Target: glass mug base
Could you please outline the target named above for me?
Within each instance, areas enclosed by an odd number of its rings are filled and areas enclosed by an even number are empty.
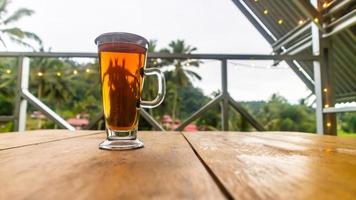
[[[117,131],[109,129],[107,129],[107,135],[108,135],[106,140],[99,144],[99,148],[101,149],[108,150],[125,150],[132,149],[141,148],[145,145],[138,139],[137,138],[137,130],[125,131]]]

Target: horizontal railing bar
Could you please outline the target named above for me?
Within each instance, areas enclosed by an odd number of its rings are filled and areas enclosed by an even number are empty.
[[[0,52],[0,57],[42,57],[63,57],[61,58],[69,57],[88,58],[97,58],[99,54],[95,53],[83,52]]]
[[[344,30],[349,27],[354,26],[352,25],[356,24],[356,9],[355,9],[352,11],[345,15],[340,18],[329,24],[326,28],[329,32],[323,34],[323,38],[328,37],[340,31]]]
[[[309,36],[301,40],[297,43],[293,45],[287,49],[283,52],[282,51],[281,55],[287,54],[292,55],[296,54],[305,49],[311,46],[312,44],[312,36]]]
[[[337,108],[333,107],[325,108],[323,109],[323,113],[333,113],[348,112],[356,112],[356,106],[351,106],[353,107],[347,107]]]
[[[343,0],[336,3],[331,4],[330,8],[328,8],[326,13],[322,16],[327,17],[338,12],[346,7],[350,4],[354,2],[354,0]]]
[[[314,56],[312,55],[308,56],[290,55],[273,55],[251,54],[177,54],[157,53],[152,53],[147,55],[150,58],[162,58],[183,59],[206,59],[225,60],[223,59],[230,60],[298,60],[309,61],[313,61],[318,59],[318,56]]]
[[[0,116],[0,122],[6,122],[14,120],[14,116]]]
[[[309,29],[311,29],[311,23],[309,18],[305,23],[293,29],[289,32],[287,33],[275,42],[272,46],[275,52],[277,50],[289,42],[293,40]]]
[[[155,59],[159,58],[164,59],[206,59],[221,60],[225,59],[232,60],[291,60],[310,61],[318,60],[317,56],[310,55],[306,56],[294,55],[274,55],[252,54],[189,54],[155,53],[148,53],[148,58]],[[0,57],[60,57],[64,58],[66,57],[89,58],[97,58],[98,54],[97,53],[81,52],[83,53],[77,52],[0,52]]]

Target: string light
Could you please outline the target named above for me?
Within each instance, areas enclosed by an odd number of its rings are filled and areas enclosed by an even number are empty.
[[[258,2],[258,0],[253,0],[256,2]]]
[[[266,9],[262,12],[266,15],[268,14],[268,9]]]
[[[304,20],[299,20],[298,23],[300,25],[304,24]]]
[[[75,69],[73,72],[74,75],[77,75],[78,73],[77,69],[76,71]]]
[[[43,75],[43,73],[42,72],[38,72],[37,75],[37,76],[42,77]]]
[[[315,19],[314,17],[314,22],[317,23],[319,23],[319,19],[316,17]]]
[[[229,64],[236,65],[234,66],[241,67],[245,67],[259,69],[274,69],[272,70],[281,69],[287,69],[287,67],[282,67],[266,66],[259,66],[254,64],[240,63],[233,62],[229,61]]]
[[[325,88],[322,90],[326,93],[328,90],[329,89]]]
[[[90,69],[88,67],[86,70],[87,73],[90,73]]]
[[[7,74],[10,74],[11,72],[10,68],[9,70],[8,68],[6,71]]]
[[[61,73],[59,72],[56,73],[57,76],[61,76]]]
[[[330,5],[326,2],[324,3],[323,3],[322,7],[325,8],[326,8]]]
[[[329,122],[327,122],[326,126],[329,127],[331,127],[331,123]]]
[[[326,104],[325,103],[324,108],[329,108],[329,106],[330,105]]]
[[[277,21],[279,25],[283,24],[283,19],[280,19]]]

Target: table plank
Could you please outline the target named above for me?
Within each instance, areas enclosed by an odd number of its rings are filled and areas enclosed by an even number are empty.
[[[46,142],[54,141],[69,138],[77,137],[94,134],[104,131],[70,131],[62,129],[55,130],[51,129],[53,130],[37,130],[22,132],[1,133],[0,136],[0,150],[15,148],[25,146],[38,144]]]
[[[99,134],[74,138],[18,148],[0,151],[0,182],[1,188],[0,199],[226,199],[184,138],[180,133],[140,132],[139,135],[145,143],[145,147],[141,149],[125,151],[107,151],[98,149],[98,144],[105,138],[105,134]]]
[[[277,133],[273,139],[272,133],[261,133],[213,132],[201,132],[195,133],[183,132],[184,135],[201,158],[234,198],[239,199],[355,199],[356,195],[356,139],[341,140],[337,137],[314,136],[297,133]]]
[[[310,133],[292,132],[240,132],[240,134],[250,135],[277,140],[293,143],[298,144],[302,144],[310,146],[317,140],[319,145],[323,145],[325,147],[335,147],[346,148],[351,147],[351,148],[355,147],[356,143],[356,139],[354,138],[342,137],[337,137],[329,135],[319,135]]]

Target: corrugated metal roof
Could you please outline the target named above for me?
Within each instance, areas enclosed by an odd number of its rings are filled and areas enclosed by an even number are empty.
[[[329,47],[330,65],[332,68],[331,80],[334,85],[335,102],[338,103],[356,101],[356,27],[354,25],[329,37]],[[263,25],[276,41],[280,39],[285,35],[297,27],[310,20],[299,7],[294,4],[293,1],[279,0],[232,0],[236,5],[243,4],[246,9],[250,11],[253,16]],[[287,44],[283,46],[284,50],[291,47],[299,42],[307,43],[311,41],[311,29],[309,28],[299,36],[295,38]],[[324,1],[324,3],[348,3],[347,7],[344,8],[343,13],[349,13],[355,11],[356,1],[337,1]],[[313,67],[312,63],[302,62],[298,62],[300,66],[307,74],[308,78],[313,79]],[[297,54],[312,54],[312,50],[311,45]],[[340,16],[328,16],[332,20]],[[252,23],[254,22],[250,19],[249,19]]]

